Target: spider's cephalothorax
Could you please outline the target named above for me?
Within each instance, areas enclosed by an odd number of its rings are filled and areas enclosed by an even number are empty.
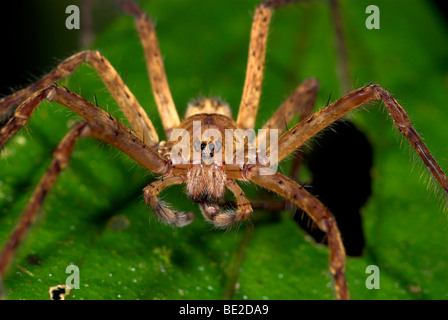
[[[201,211],[206,219],[212,222],[218,227],[226,227],[237,221],[243,221],[247,219],[252,210],[241,189],[228,176],[226,172],[229,166],[231,170],[237,168],[236,164],[226,162],[226,148],[232,148],[230,160],[233,161],[236,146],[235,137],[232,133],[238,128],[232,119],[229,106],[219,98],[200,98],[191,103],[188,107],[185,118],[170,134],[171,139],[163,143],[163,149],[159,147],[159,152],[171,165],[171,174],[181,177],[186,185],[186,190],[189,197],[200,204]],[[145,190],[147,202],[164,222],[178,226],[183,226],[192,221],[193,215],[171,211],[159,201],[154,200],[156,193],[150,191],[154,189],[150,187]],[[237,199],[240,199],[237,211],[220,213],[217,203],[222,201],[227,188],[236,192]],[[229,136],[229,131],[231,139],[226,144],[225,135]],[[247,151],[247,143],[242,149]],[[245,163],[240,163],[239,168],[243,167]]]
[[[201,98],[190,104],[185,115],[186,119],[180,124],[179,128],[186,129],[190,136],[191,150],[190,164],[187,170],[187,194],[195,201],[200,202],[217,201],[223,198],[226,188],[227,176],[225,172],[225,160],[222,155],[225,150],[225,129],[237,128],[231,118],[231,112],[229,106],[220,99],[205,98]],[[215,136],[207,135],[207,132],[214,134]]]
[[[111,64],[99,51],[83,51],[64,60],[52,71],[34,84],[0,100],[0,119],[11,118],[0,131],[0,148],[21,128],[25,125],[41,102],[46,100],[66,106],[85,119],[70,130],[55,150],[52,163],[36,188],[29,203],[0,256],[0,279],[35,218],[48,192],[67,163],[76,142],[79,138],[91,137],[102,140],[123,152],[147,169],[162,176],[144,189],[145,201],[162,221],[175,226],[185,226],[193,220],[193,214],[174,211],[156,197],[168,186],[185,184],[189,196],[198,203],[205,218],[218,227],[225,227],[247,219],[252,211],[251,205],[236,181],[249,181],[278,194],[307,213],[321,230],[326,233],[330,256],[330,270],[333,276],[335,292],[338,299],[349,299],[345,276],[345,252],[336,222],[331,212],[317,199],[291,178],[267,168],[267,162],[259,162],[258,152],[254,159],[243,157],[243,161],[239,163],[233,161],[234,150],[238,153],[236,138],[225,139],[227,130],[232,131],[254,129],[260,98],[267,38],[271,17],[276,8],[293,1],[279,0],[266,0],[256,7],[252,25],[245,82],[237,117],[233,120],[228,106],[219,99],[198,99],[189,105],[185,119],[181,121],[170,92],[157,37],[150,17],[130,0],[116,0],[128,14],[133,15],[142,42],[155,101],[167,139],[160,142],[159,136],[147,114]],[[262,129],[270,130],[282,128],[300,113],[300,122],[282,134],[276,144],[266,145],[266,154],[275,154],[278,163],[299,148],[319,132],[356,108],[372,101],[382,101],[398,129],[417,152],[434,178],[448,195],[448,179],[413,127],[405,111],[386,90],[377,85],[367,85],[348,94],[313,114],[312,110],[318,89],[318,82],[312,78],[303,81],[265,124]],[[67,89],[53,84],[59,80],[68,76],[84,61],[95,69],[132,126],[133,131],[102,109]],[[218,204],[228,189],[236,198],[236,210],[223,212]],[[248,147],[244,142],[239,151],[247,152]]]

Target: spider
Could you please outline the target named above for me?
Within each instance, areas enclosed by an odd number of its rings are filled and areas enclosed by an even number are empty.
[[[189,197],[198,202],[205,219],[220,228],[247,220],[252,212],[251,204],[235,181],[251,181],[282,196],[307,212],[319,228],[327,233],[330,255],[330,269],[333,276],[336,296],[339,300],[349,298],[345,277],[345,255],[338,228],[332,215],[324,205],[295,181],[277,172],[267,175],[259,174],[265,167],[257,156],[256,164],[246,162],[241,165],[209,162],[214,156],[213,150],[224,148],[226,142],[203,141],[190,140],[191,152],[197,151],[204,155],[200,164],[177,164],[172,161],[170,151],[174,145],[172,140],[165,142],[160,140],[148,116],[105,57],[98,51],[84,51],[65,60],[49,74],[33,85],[1,100],[1,113],[6,114],[16,106],[20,106],[0,133],[0,146],[4,145],[27,121],[40,102],[47,100],[64,105],[82,116],[86,120],[75,125],[64,138],[54,153],[53,162],[36,189],[21,219],[3,252],[0,261],[0,276],[2,277],[18,246],[32,222],[46,195],[61,171],[66,166],[75,143],[79,138],[92,137],[102,140],[122,151],[150,171],[162,175],[160,179],[148,185],[144,190],[145,201],[163,222],[177,226],[184,226],[192,221],[194,215],[174,210],[159,200],[158,195],[162,190],[172,185],[185,184]],[[150,18],[131,1],[119,1],[124,10],[135,18],[142,41],[155,100],[167,138],[175,129],[185,129],[193,136],[192,121],[199,121],[203,128],[215,128],[225,136],[224,129],[250,129],[254,127],[260,97],[267,37],[270,19],[275,9],[284,5],[286,1],[266,1],[257,6],[253,20],[245,84],[237,118],[232,120],[229,107],[219,99],[203,98],[191,103],[182,122],[179,118],[169,89],[155,32]],[[307,79],[299,85],[290,97],[267,122],[263,128],[269,130],[283,128],[285,122],[290,122],[295,114],[301,113],[302,121],[285,132],[278,141],[278,161],[282,160],[323,129],[352,110],[371,101],[382,100],[399,130],[409,141],[444,190],[448,192],[448,183],[446,177],[412,126],[404,110],[386,90],[377,85],[368,85],[352,92],[312,115],[309,110],[315,99],[318,85],[315,79]],[[90,64],[98,73],[132,125],[132,131],[109,114],[83,98],[67,89],[52,84],[69,75],[83,62]],[[219,203],[227,188],[235,196],[237,209],[231,212],[222,212]]]

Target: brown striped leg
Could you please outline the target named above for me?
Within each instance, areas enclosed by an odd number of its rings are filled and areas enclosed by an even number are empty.
[[[303,81],[277,110],[261,129],[268,129],[265,131],[260,131],[257,137],[257,140],[266,139],[270,129],[284,128],[279,130],[281,132],[287,129],[287,125],[292,121],[295,116],[299,115],[299,120],[301,121],[310,115],[314,107],[319,87],[319,82],[314,78],[308,78]],[[266,200],[259,199],[251,201],[253,209],[272,211],[282,211],[286,209],[287,205],[286,201],[277,201],[272,199]],[[297,181],[299,176],[299,172],[303,161],[303,152],[302,148],[298,148],[295,152],[295,154],[291,168],[291,172],[290,176]],[[269,139],[266,140],[267,148],[269,145]]]
[[[271,6],[267,6],[263,3],[258,5],[253,20],[250,39],[249,52],[245,81],[242,98],[236,123],[239,128],[248,129],[254,128],[255,121],[260,99],[266,48],[270,20],[274,10]]]
[[[170,209],[167,204],[157,198],[157,196],[161,191],[170,186],[175,185],[181,184],[185,182],[183,178],[179,176],[168,176],[155,181],[147,186],[144,190],[144,194],[145,202],[153,209],[155,213],[161,221],[174,226],[181,227],[185,226],[192,222],[194,218],[193,213],[187,213],[176,211]]]
[[[91,136],[102,140],[110,144],[118,149],[152,172],[156,173],[167,174],[170,170],[170,165],[151,148],[141,141],[137,135],[127,127],[105,111],[99,108],[80,96],[64,88],[54,86],[50,86],[35,93],[18,107],[14,115],[4,127],[0,131],[0,148],[21,128],[26,124],[32,113],[42,101],[46,100],[58,103],[69,108],[87,120],[91,127]]]
[[[316,198],[308,192],[301,186],[290,178],[278,173],[274,173],[271,175],[260,175],[260,167],[253,167],[247,170],[246,175],[247,179],[282,196],[289,201],[290,201],[303,210],[309,215],[321,230],[327,233],[328,242],[330,257],[330,270],[332,274],[334,282],[334,286],[337,299],[350,299],[345,277],[345,251],[335,219],[329,210]]]
[[[0,257],[0,278],[2,277],[19,244],[23,239],[27,230],[34,220],[36,214],[49,190],[54,183],[60,172],[66,165],[76,140],[80,137],[88,136],[100,139],[110,144],[120,150],[151,171],[157,173],[166,174],[170,173],[170,165],[153,150],[140,140],[138,136],[127,127],[105,111],[95,106],[80,96],[64,88],[51,86],[35,93],[18,107],[14,115],[0,131],[0,147],[22,127],[26,124],[32,113],[43,100],[55,102],[68,107],[86,119],[87,121],[77,125],[67,134],[54,153],[54,158],[49,170],[45,174],[33,195],[19,223]]]
[[[317,80],[313,78],[310,78],[303,81],[288,98],[277,110],[267,122],[262,129],[268,129],[265,131],[260,131],[260,133],[257,137],[257,140],[266,139],[266,147],[269,147],[269,142],[266,138],[268,135],[270,129],[277,129],[282,128],[284,129],[279,131],[282,132],[287,129],[287,126],[298,113],[300,122],[312,113],[319,88],[319,84]],[[295,151],[295,155],[291,171],[291,176],[297,180],[303,159],[303,150],[300,148]]]
[[[139,7],[133,2],[129,0],[116,0],[122,7],[125,12],[133,16],[136,22],[136,26],[140,36],[146,60],[147,67],[154,96],[164,129],[168,137],[171,130],[180,124],[180,120],[170,91],[162,58],[157,37],[151,18]]]
[[[352,110],[366,103],[379,100],[382,100],[399,131],[403,134],[422,159],[428,169],[444,190],[448,196],[448,178],[438,164],[425,145],[417,132],[412,126],[409,118],[406,112],[390,94],[384,89],[377,85],[367,85],[367,86],[351,92],[335,102],[312,114],[281,136],[278,141],[278,162],[283,159],[296,149],[303,145],[306,141],[325,128]]]
[[[36,92],[48,87],[59,80],[64,78],[71,74],[85,61],[94,68],[122,110],[133,129],[141,139],[150,147],[159,141],[157,133],[151,121],[144,110],[130,90],[129,90],[113,67],[104,57],[99,51],[83,51],[66,59],[62,62],[54,69],[40,80],[32,85],[0,100],[0,119],[11,112],[15,107],[19,105]]]
[[[304,151],[302,146],[296,150],[292,163],[290,176],[296,181],[298,181],[300,176],[300,172],[304,159]],[[317,91],[319,87],[317,80],[315,80],[315,85],[314,90],[309,100],[306,100],[305,104],[300,108],[300,113],[299,122],[311,115],[314,107],[317,96]]]
[[[37,213],[41,207],[49,191],[53,186],[61,171],[66,167],[77,139],[81,137],[87,137],[91,135],[90,125],[86,122],[81,122],[72,128],[59,144],[53,154],[53,159],[50,166],[36,188],[28,204],[0,256],[0,280],[1,280],[17,250],[19,246],[22,242],[28,230],[35,220]]]
[[[271,18],[275,9],[289,3],[298,0],[266,0],[258,5],[256,9],[252,24],[250,39],[248,60],[247,64],[245,80],[242,97],[239,108],[239,112],[236,120],[237,126],[243,129],[250,129],[254,128],[255,122],[260,100],[267,40]]]

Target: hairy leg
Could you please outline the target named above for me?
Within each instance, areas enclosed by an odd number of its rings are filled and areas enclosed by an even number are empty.
[[[72,74],[83,62],[86,62],[95,69],[125,115],[130,124],[141,140],[143,140],[149,147],[159,142],[157,133],[151,121],[144,110],[130,90],[129,90],[113,67],[104,57],[99,51],[83,51],[64,60],[54,69],[40,80],[32,85],[4,98],[0,99],[0,120],[7,117],[14,108],[22,103],[33,94]]]
[[[116,0],[122,7],[125,12],[131,15],[135,18],[136,26],[140,36],[146,60],[147,67],[154,96],[164,129],[168,138],[171,130],[180,124],[180,120],[170,91],[162,58],[160,51],[157,36],[151,18],[140,8],[133,2],[129,0]]]
[[[304,80],[294,91],[288,98],[277,110],[273,115],[266,123],[263,127],[263,129],[276,129],[283,128],[282,131],[287,129],[286,125],[290,123],[298,113],[301,119],[311,114],[316,98],[317,92],[319,88],[319,84],[317,80],[313,78],[309,78]]]
[[[257,6],[253,20],[250,38],[249,52],[243,93],[236,122],[238,127],[245,129],[249,129],[254,128],[255,121],[260,99],[266,48],[269,27],[271,18],[275,9],[289,1],[274,0],[272,1],[265,1]]]
[[[263,127],[267,131],[262,131],[257,137],[257,141],[264,141],[261,139],[265,139],[267,149],[269,146],[269,142],[266,138],[270,129],[276,129],[283,128],[278,131],[282,132],[287,129],[289,130],[287,126],[298,113],[300,122],[301,121],[310,115],[314,107],[318,89],[319,89],[319,84],[317,80],[313,78],[310,78],[303,81],[280,107],[276,111]],[[291,171],[291,177],[297,180],[299,175],[300,168],[303,160],[303,150],[300,148],[295,151],[295,154]]]
[[[278,160],[279,162],[296,149],[303,145],[306,141],[322,130],[354,109],[366,103],[379,100],[383,101],[397,128],[406,138],[422,159],[428,169],[444,190],[448,194],[448,178],[440,167],[423,142],[416,130],[412,127],[411,122],[406,112],[390,94],[384,89],[377,85],[367,85],[367,86],[351,92],[337,101],[314,113],[289,130],[279,138],[278,145]]]
[[[127,127],[105,111],[99,108],[80,96],[64,88],[54,86],[50,86],[35,93],[18,107],[14,115],[4,127],[0,131],[0,148],[21,128],[25,125],[38,105],[45,100],[58,103],[69,108],[84,118],[88,121],[92,131],[91,136],[102,140],[110,144],[126,154],[144,167],[152,172],[166,174],[170,171],[170,165],[151,148],[141,141],[138,136]]]
[[[311,114],[316,100],[319,84],[315,78],[308,78],[303,81],[294,91],[281,105],[261,129],[266,129],[266,131],[260,132],[257,136],[257,146],[259,141],[266,140],[267,147],[269,147],[269,139],[266,139],[270,129],[275,129],[284,128],[279,130],[281,132],[288,129],[287,126],[298,114],[300,122]],[[251,203],[253,208],[258,210],[279,211],[285,210],[287,206],[287,202],[283,200],[279,201],[271,199],[267,199],[259,200],[252,200]],[[303,161],[303,152],[302,148],[298,148],[295,153],[291,170],[291,176],[294,180],[298,179],[300,168]]]
[[[169,164],[154,151],[139,139],[136,134],[105,111],[95,106],[80,96],[64,88],[51,86],[35,93],[18,107],[14,115],[0,131],[0,147],[22,127],[26,124],[32,113],[43,100],[55,102],[68,107],[85,118],[87,122],[82,122],[71,129],[58,146],[54,154],[52,163],[37,187],[10,239],[0,256],[0,279],[6,271],[7,267],[33,221],[47,194],[55,182],[60,173],[66,166],[76,141],[79,137],[94,137],[109,143],[129,156],[151,171],[166,174],[171,170]]]
[[[183,178],[179,176],[169,176],[160,179],[148,185],[144,190],[144,194],[145,202],[153,209],[154,213],[158,216],[161,221],[174,226],[181,227],[185,226],[192,222],[195,216],[191,213],[187,213],[176,211],[171,210],[166,204],[158,199],[157,196],[161,191],[170,186],[185,183]]]
[[[206,220],[214,224],[218,228],[224,228],[229,227],[237,222],[241,222],[247,220],[253,211],[251,204],[247,198],[242,190],[234,180],[229,179],[226,183],[226,186],[233,194],[235,196],[236,202],[228,202],[212,203],[205,201],[198,204],[200,208],[202,213]],[[221,207],[225,205],[235,206],[238,208],[235,210],[227,211],[223,212]]]
[[[236,205],[237,209],[232,211],[222,212],[217,205],[213,204],[201,204],[201,210],[206,218],[208,220],[214,224],[218,228],[224,228],[229,227],[235,223],[244,221],[248,219],[251,214],[252,214],[253,210],[249,201],[242,190],[234,180],[228,179],[226,183],[226,187],[232,192],[236,200]]]

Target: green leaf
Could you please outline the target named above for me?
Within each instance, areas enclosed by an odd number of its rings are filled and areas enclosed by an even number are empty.
[[[39,221],[33,226],[4,279],[4,293],[7,299],[49,299],[49,287],[65,283],[67,266],[74,264],[80,269],[80,289],[73,289],[66,299],[299,299],[333,299],[327,248],[310,240],[291,218],[291,213],[283,212],[277,220],[266,212],[255,212],[253,218],[239,227],[226,231],[216,230],[203,220],[197,207],[184,195],[182,187],[172,187],[163,193],[163,198],[177,208],[196,213],[196,221],[184,228],[171,228],[158,222],[143,200],[142,189],[156,178],[113,148],[94,140],[86,139],[78,142],[69,164],[46,199]],[[361,258],[347,258],[347,277],[352,299],[446,299],[448,292],[448,239],[446,214],[443,210],[444,194],[432,190],[432,184],[420,161],[397,132],[379,102],[364,110],[355,111],[350,118],[368,137],[374,148],[373,194],[362,212],[367,245]],[[444,169],[448,167],[448,143],[446,127],[448,118],[447,73],[447,29],[437,11],[426,1],[402,1],[341,1],[353,89],[374,81],[390,91],[408,112],[415,126]],[[236,115],[244,81],[251,17],[257,1],[143,1],[142,6],[157,22],[156,27],[172,93],[181,117],[189,100],[200,95],[218,95],[228,101]],[[340,85],[336,71],[335,41],[329,7],[326,1],[297,3],[280,9],[275,13],[269,39],[263,95],[257,122],[259,128],[304,78],[314,76],[322,83],[315,109],[324,106],[330,93],[335,101]],[[2,151],[0,162],[0,243],[4,245],[36,185],[51,161],[51,152],[78,117],[59,105],[43,103],[25,128]],[[131,17],[119,13],[98,36],[92,49],[99,49],[118,71],[151,117],[161,137],[163,133],[148,80],[142,49]],[[95,72],[89,66],[82,66],[63,84],[93,102],[95,92],[99,105],[123,121],[124,117]],[[375,3],[381,10],[380,30],[367,30],[365,7]],[[368,265],[378,265],[380,272],[380,289],[367,289],[365,285]],[[254,198],[260,197],[261,189],[243,185],[243,189]],[[348,193],[342,202],[351,201]],[[107,10],[117,10],[112,4]]]

